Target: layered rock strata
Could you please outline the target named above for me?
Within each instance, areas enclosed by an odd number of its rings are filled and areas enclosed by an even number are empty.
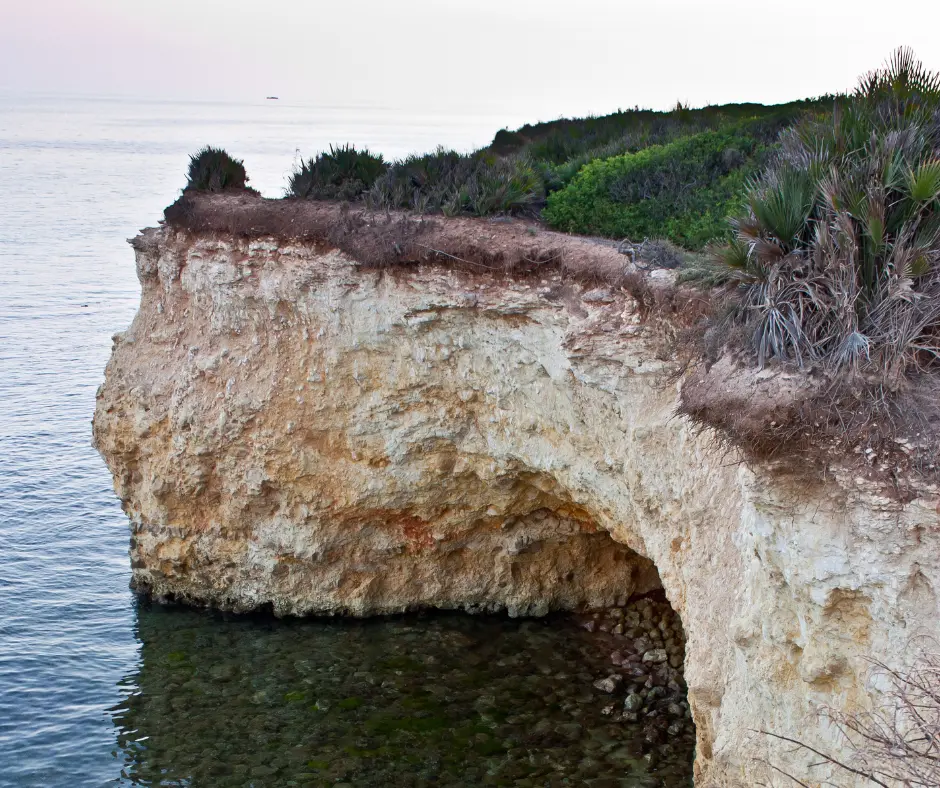
[[[424,607],[506,610],[515,615],[615,604],[661,585],[687,633],[685,675],[697,739],[696,785],[753,785],[768,778],[770,762],[815,784],[831,774],[818,758],[755,731],[773,731],[849,759],[845,744],[819,714],[822,708],[864,709],[880,702],[879,686],[868,681],[871,658],[903,666],[923,636],[938,636],[940,563],[937,491],[924,486],[905,504],[839,472],[814,482],[737,462],[675,414],[677,383],[643,326],[634,300],[622,289],[573,282],[554,264],[515,278],[428,265],[376,271],[321,243],[215,232],[191,233],[168,226],[144,232],[135,242],[143,300],[130,329],[116,337],[95,414],[94,435],[132,524],[133,584],[153,595],[238,610],[272,607],[276,613],[379,614]]]

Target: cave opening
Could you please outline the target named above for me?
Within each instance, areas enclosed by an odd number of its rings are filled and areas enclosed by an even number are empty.
[[[614,538],[586,510],[569,502],[556,486],[547,488],[543,481],[533,509],[508,519],[499,529],[507,541],[506,558],[511,564],[512,587],[501,589],[510,616],[539,616],[554,610],[556,615],[548,616],[562,631],[575,632],[583,643],[583,671],[576,677],[585,690],[586,715],[601,721],[601,729],[630,752],[637,770],[658,786],[691,785],[696,736],[684,675],[686,634],[681,618],[669,602],[655,563]],[[603,736],[592,729],[591,736]]]

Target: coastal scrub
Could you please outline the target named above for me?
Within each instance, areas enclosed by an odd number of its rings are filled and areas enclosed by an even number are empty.
[[[190,157],[186,189],[201,191],[219,192],[232,189],[243,190],[247,188],[248,177],[243,162],[230,156],[224,149],[206,146]]]
[[[689,249],[700,249],[711,240],[728,235],[727,217],[740,203],[747,179],[766,156],[787,119],[785,115],[777,118],[749,120],[724,129],[707,131],[663,145],[653,145],[633,153],[591,161],[582,168],[567,187],[550,195],[542,217],[552,226],[568,232],[640,239],[644,237],[666,238]]]

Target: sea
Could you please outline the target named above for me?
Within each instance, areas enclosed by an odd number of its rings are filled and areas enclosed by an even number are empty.
[[[604,785],[655,785],[612,732],[584,718],[584,681],[590,679],[591,646],[574,635],[559,636],[548,622],[446,615],[405,617],[368,622],[282,621],[148,605],[129,591],[128,527],[108,471],[91,444],[91,418],[114,334],[127,328],[138,304],[139,289],[128,239],[158,220],[183,187],[189,155],[206,144],[223,147],[245,162],[251,184],[267,196],[281,196],[295,162],[331,145],[352,142],[393,158],[444,146],[466,151],[487,144],[497,129],[531,120],[506,116],[415,113],[387,107],[331,107],[261,99],[239,103],[161,101],[0,93],[0,786],[168,785],[191,786],[579,785],[614,774],[636,776]],[[537,724],[548,725],[544,747],[530,738]]]

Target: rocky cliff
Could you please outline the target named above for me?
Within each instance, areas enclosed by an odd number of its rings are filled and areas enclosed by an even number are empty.
[[[515,616],[610,604],[661,585],[688,633],[685,672],[697,733],[697,786],[750,786],[768,778],[768,761],[816,783],[830,774],[815,757],[755,731],[770,730],[848,758],[844,744],[819,711],[863,709],[879,702],[878,687],[868,681],[871,658],[902,666],[923,636],[939,635],[940,533],[937,490],[924,485],[903,503],[845,472],[814,479],[744,464],[675,415],[678,381],[643,326],[636,300],[622,287],[569,274],[578,248],[554,238],[570,262],[567,269],[548,255],[516,276],[487,266],[448,266],[442,252],[433,263],[384,268],[370,267],[322,239],[167,224],[134,240],[143,300],[132,326],[116,338],[95,414],[94,434],[130,519],[134,585],[152,595],[237,610],[271,607],[277,614],[381,614],[422,607],[506,610]],[[484,240],[494,224],[472,224]],[[621,265],[614,249],[604,265]],[[770,373],[760,385],[781,385]]]

